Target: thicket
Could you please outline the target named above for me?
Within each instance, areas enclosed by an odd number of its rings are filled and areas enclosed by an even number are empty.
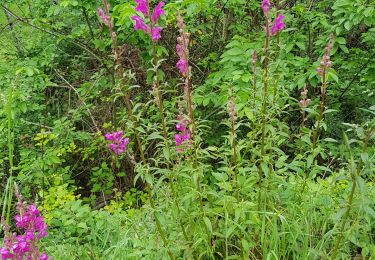
[[[5,237],[0,252],[3,259],[66,259],[375,259],[375,145],[375,1],[371,0],[262,0],[182,0],[160,2],[143,0],[2,0],[0,4],[0,184],[1,214],[0,237]]]

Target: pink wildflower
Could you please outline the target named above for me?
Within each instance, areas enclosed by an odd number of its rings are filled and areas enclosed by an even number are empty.
[[[177,37],[177,40],[176,51],[179,57],[179,61],[176,63],[176,67],[180,70],[181,74],[186,78],[188,77],[189,67],[189,61],[188,63],[189,56],[189,52],[188,47],[190,40],[190,34],[186,32],[185,31],[185,25],[182,17],[181,17],[179,13],[177,19],[178,23],[177,24],[179,28],[180,34],[181,35]]]
[[[20,200],[22,195],[16,194],[20,201],[17,204],[17,209],[19,214],[15,216],[16,225],[19,229],[23,229],[24,234],[18,236],[17,233],[10,234],[9,227],[3,222],[5,228],[4,247],[1,247],[0,250],[1,259],[37,259],[48,260],[48,256],[44,253],[41,254],[37,245],[40,239],[48,235],[47,230],[48,226],[45,224],[43,216],[40,213],[35,205],[28,206]]]
[[[139,12],[141,12],[146,16],[150,15],[149,14],[149,8],[147,0],[136,0],[134,1],[138,4],[137,5],[135,10]]]
[[[263,11],[266,15],[269,11],[271,7],[270,1],[268,0],[263,0],[261,6],[263,10]]]
[[[189,69],[189,65],[187,60],[181,59],[177,62],[176,67],[177,65],[177,67],[183,75],[187,74],[187,73]]]
[[[283,15],[278,15],[272,27],[271,28],[271,35],[275,35],[285,27],[285,22],[284,24],[283,19],[286,17]]]
[[[105,138],[109,141],[111,141],[111,142],[108,146],[110,149],[118,155],[122,154],[123,153],[127,150],[127,146],[129,143],[129,138],[125,138],[123,137],[123,133],[122,131],[118,131],[118,132],[109,133],[105,134]]]
[[[192,136],[191,131],[189,127],[189,121],[187,115],[184,114],[181,102],[179,102],[179,114],[177,117],[178,122],[176,125],[176,130],[180,133],[178,133],[174,135],[177,151],[178,152],[182,152],[185,150],[184,149],[188,148],[191,142],[191,140],[190,142]]]
[[[155,24],[157,23],[161,16],[162,15],[166,12],[162,9],[165,4],[163,3],[165,2],[159,2],[157,6],[155,8],[151,18],[151,21]]]
[[[109,15],[108,15],[100,8],[99,7],[97,11],[98,13],[98,14],[102,21],[106,26],[109,26],[110,19]]]
[[[149,28],[141,17],[137,16],[132,16],[131,19],[135,21],[134,29],[137,30],[141,30],[145,32],[146,33],[148,33],[149,29]]]
[[[159,40],[160,38],[161,40],[161,34],[162,28],[158,27],[154,27],[153,29],[152,27],[152,33],[151,35],[152,39],[154,42]]]
[[[150,35],[153,41],[154,42],[159,41],[157,40],[161,39],[161,34],[162,28],[158,27],[157,23],[160,18],[165,12],[162,8],[165,5],[164,2],[159,2],[158,4],[153,11],[152,15],[150,17],[150,9],[149,4],[147,0],[136,0],[134,1],[138,4],[137,5],[135,10],[144,14],[145,18],[150,19],[151,24],[146,24],[145,20],[138,16],[132,16],[131,19],[136,22],[135,23],[134,29],[137,30],[141,30],[145,32],[146,34]]]

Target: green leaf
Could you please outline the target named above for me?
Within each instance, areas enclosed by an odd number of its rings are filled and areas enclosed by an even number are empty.
[[[154,132],[150,134],[147,138],[147,140],[153,140],[157,139],[164,140],[164,137],[159,134],[160,133]]]
[[[212,228],[212,225],[210,219],[207,217],[203,217],[203,220],[207,228],[212,235],[212,230],[213,232]]]
[[[169,161],[170,157],[169,149],[167,147],[163,147],[163,154],[166,160]]]

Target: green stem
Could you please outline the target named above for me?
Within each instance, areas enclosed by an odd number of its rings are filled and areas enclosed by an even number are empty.
[[[350,214],[352,210],[352,207],[355,193],[357,184],[357,180],[360,175],[360,171],[361,171],[363,165],[363,161],[361,160],[359,161],[358,168],[357,166],[355,171],[354,169],[354,161],[352,153],[350,148],[349,146],[350,161],[352,171],[351,175],[352,179],[352,188],[349,196],[347,209],[343,218],[343,221],[339,229],[339,236],[336,242],[335,248],[334,248],[332,256],[333,256],[332,259],[336,259],[336,256],[342,240],[345,227],[349,219]],[[373,130],[371,129],[366,137],[362,151],[364,153],[366,152],[368,145],[368,143],[373,133]]]
[[[156,93],[157,104],[159,108],[160,117],[161,117],[163,135],[165,144],[170,154],[170,148],[168,138],[168,134],[167,130],[166,121],[164,113],[163,97],[160,91],[160,85],[157,73],[157,60],[156,49],[156,45],[153,41],[153,58],[152,63],[154,67],[154,74],[155,72],[154,78],[155,76],[154,81]],[[152,29],[152,22],[151,24],[151,31]]]
[[[153,214],[158,231],[162,239],[163,243],[167,250],[168,254],[170,257],[170,259],[175,259],[171,251],[169,250],[168,245],[165,234],[161,226],[161,224],[156,214],[154,201],[152,195],[152,191],[149,185],[149,183],[147,187],[147,188],[149,200],[151,206],[153,210]]]
[[[11,86],[9,90],[7,109],[8,125],[8,143],[9,171],[9,180],[7,206],[6,223],[9,226],[11,207],[13,195],[13,168],[14,164],[13,160],[14,150],[14,142],[12,130],[12,113],[13,91],[13,86]],[[5,207],[6,205],[4,205],[4,209]]]
[[[238,202],[240,197],[239,190],[239,186],[237,172],[237,150],[236,143],[235,126],[235,122],[232,121],[231,124],[232,139],[233,153],[233,168],[235,184],[236,191],[237,197]]]
[[[261,133],[262,133],[261,138],[261,154],[259,172],[259,179],[258,208],[260,212],[261,206],[261,197],[262,189],[263,175],[263,171],[261,165],[262,165],[265,154],[265,131],[267,115],[267,107],[268,85],[268,51],[270,43],[270,36],[269,21],[267,13],[266,15],[266,41],[264,51],[265,58],[264,59],[264,79],[263,77],[264,85],[262,111],[262,117],[261,122],[262,120]]]

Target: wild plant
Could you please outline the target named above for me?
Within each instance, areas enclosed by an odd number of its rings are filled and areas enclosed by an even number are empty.
[[[41,253],[39,248],[40,240],[43,238],[48,236],[47,227],[44,218],[40,213],[35,204],[29,205],[23,201],[23,199],[16,189],[16,195],[18,199],[17,208],[18,214],[14,217],[16,221],[16,227],[24,232],[20,234],[10,232],[10,226],[2,218],[2,224],[3,222],[5,232],[4,243],[4,247],[0,247],[0,252],[2,259],[24,259],[24,258],[32,260],[48,260],[49,258],[45,252]]]

